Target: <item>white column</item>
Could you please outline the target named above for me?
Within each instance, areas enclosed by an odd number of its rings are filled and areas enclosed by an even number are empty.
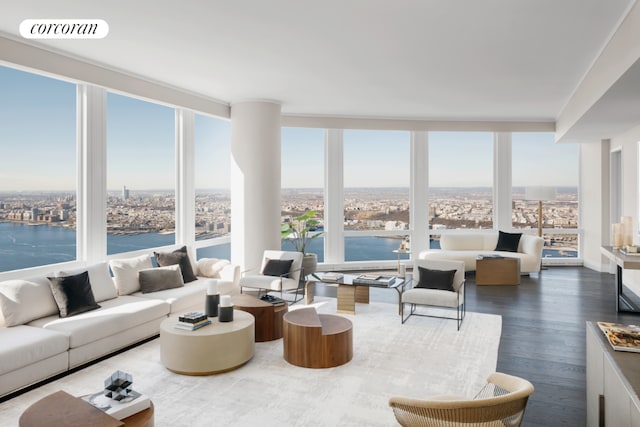
[[[512,229],[512,151],[511,147],[512,137],[511,133],[507,132],[496,132],[494,135],[493,199],[494,212],[493,219],[493,228],[498,230],[507,231]]]
[[[428,163],[428,132],[424,131],[415,131],[411,133],[411,139],[410,148],[411,152],[410,169],[411,178],[410,209],[411,239],[410,244],[412,254],[411,258],[416,260],[421,251],[429,249],[429,241],[428,234],[429,224],[428,201],[429,176]]]
[[[611,245],[611,224],[620,218],[612,218],[610,213],[611,199],[611,167],[610,163],[611,145],[610,139],[600,141],[585,141],[581,143],[579,152],[580,160],[579,214],[581,234],[580,239],[581,255],[583,259],[584,266],[597,271],[613,273],[615,269],[615,263],[611,263],[600,251],[601,245]]]
[[[195,207],[194,172],[195,166],[194,139],[195,115],[193,111],[182,109],[176,109],[175,118],[176,160],[176,228],[175,240],[177,245],[186,245],[193,251],[191,259],[196,259],[194,246],[195,240]]]
[[[325,132],[325,145],[324,204],[324,264],[344,263],[344,173],[343,150],[343,130],[339,129],[327,129]]]
[[[105,260],[107,253],[106,203],[107,198],[106,187],[106,91],[99,87],[84,85],[78,85],[77,94],[77,168],[78,180],[76,238],[78,260],[92,263]]]
[[[232,224],[231,235],[231,254],[232,262],[241,266],[242,270],[256,272],[260,267],[264,250],[271,249],[279,250],[281,246],[280,232],[281,222],[281,107],[278,103],[266,101],[249,101],[233,104],[231,108],[231,220]]]

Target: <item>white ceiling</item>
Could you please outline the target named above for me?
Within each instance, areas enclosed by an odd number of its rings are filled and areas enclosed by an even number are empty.
[[[1,1],[0,32],[19,38],[18,27],[22,20],[32,18],[103,18],[110,26],[109,36],[101,40],[56,40],[37,43],[127,72],[230,103],[251,99],[269,99],[281,102],[284,114],[440,120],[554,121],[635,0],[326,0],[322,1],[288,0],[117,0],[113,1],[41,0]]]

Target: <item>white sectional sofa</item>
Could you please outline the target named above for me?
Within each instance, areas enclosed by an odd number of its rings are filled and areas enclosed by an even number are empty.
[[[240,274],[239,266],[235,266],[224,260],[214,262],[206,259],[193,264],[197,279],[182,286],[143,294],[138,288],[125,295],[117,285],[106,262],[68,271],[56,271],[40,276],[0,282],[0,379],[0,397],[89,362],[143,340],[158,335],[160,323],[170,314],[203,309],[207,283],[205,279],[212,277],[219,279],[218,289],[223,293],[233,293],[237,291]],[[60,317],[59,306],[52,293],[48,277],[74,275],[87,270],[94,299],[100,308],[67,317]]]
[[[517,252],[505,251],[496,251],[499,233],[493,232],[491,233],[450,233],[441,235],[440,242],[441,249],[422,251],[419,255],[419,259],[438,259],[461,260],[465,262],[465,271],[476,271],[476,260],[479,255],[498,255],[509,257],[519,258],[521,273],[526,274],[540,271],[542,252],[544,242],[542,238],[538,236],[523,234],[518,244]]]

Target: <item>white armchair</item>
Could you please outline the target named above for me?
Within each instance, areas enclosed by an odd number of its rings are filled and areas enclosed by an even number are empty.
[[[298,298],[298,293],[300,290],[300,280],[303,255],[301,252],[287,251],[265,250],[264,252],[262,264],[258,274],[246,275],[240,278],[239,284],[241,293],[244,288],[258,289],[267,293],[271,291],[279,291],[282,299],[283,291],[292,290],[296,289],[296,294],[293,303],[299,301],[302,297]],[[291,261],[290,265],[287,261]]]
[[[419,259],[414,262],[412,288],[406,289],[401,295],[400,309],[402,324],[412,315],[456,319],[458,331],[466,313],[465,294],[465,265],[464,261],[427,259]],[[422,314],[416,312],[416,305],[445,308],[456,310],[456,318],[450,317]],[[410,305],[409,314],[405,317],[405,303]],[[421,281],[420,268],[426,269]],[[417,287],[423,285],[428,287]]]

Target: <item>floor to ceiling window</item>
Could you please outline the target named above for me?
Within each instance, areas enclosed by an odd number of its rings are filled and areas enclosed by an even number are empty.
[[[314,217],[318,220],[320,225],[310,234],[318,236],[310,240],[305,252],[317,254],[319,263],[324,261],[324,249],[322,233],[324,229],[324,129],[295,128],[282,128],[281,161],[281,211],[282,223],[291,222],[297,217],[311,211],[315,213]],[[296,250],[289,239],[282,239],[282,250]]]
[[[0,66],[0,180],[0,272],[76,260],[76,253],[76,85],[63,81],[6,67]]]
[[[392,251],[399,248],[403,240],[408,239],[410,227],[409,221],[410,155],[410,133],[403,131],[380,131],[344,130],[344,211],[345,261],[368,261],[393,259],[395,256]]]
[[[0,66],[0,131],[2,167],[0,171],[0,266],[0,272],[76,260],[77,145],[76,130],[76,84]],[[332,262],[396,261],[395,249],[413,233],[409,221],[411,176],[410,131],[340,130],[342,148],[340,162],[334,162],[335,152],[326,160],[325,129],[287,128],[282,130],[282,223],[289,221],[301,214],[313,210],[321,225],[314,231],[320,235],[307,250],[316,253],[320,262],[326,259],[324,237],[331,231],[324,229],[326,188],[325,171],[342,164],[339,203],[329,197],[330,203],[340,206],[332,218],[340,224],[337,241],[326,242],[341,251]],[[174,108],[107,91],[107,146],[106,161],[107,254],[111,255],[175,244],[176,210],[176,144]],[[553,196],[543,200],[542,224],[546,258],[578,258],[578,145],[554,143],[551,133],[512,133],[512,227],[537,233],[538,201],[531,199],[532,188],[553,188]],[[428,209],[430,231],[436,248],[438,234],[454,229],[493,229],[493,132],[428,132],[428,195],[418,203]],[[195,210],[195,239],[199,257],[230,258],[230,214],[229,177],[230,155],[230,122],[196,113],[194,130],[194,198],[186,198]],[[292,250],[285,239],[281,248]]]
[[[513,205],[512,220],[514,228],[538,230],[539,210],[539,202],[542,202],[542,236],[545,240],[543,258],[578,258],[578,176],[578,144],[556,144],[552,133],[512,133],[512,195]]]
[[[493,133],[487,132],[429,132],[429,205],[429,222],[433,238],[431,246],[437,248],[439,244],[438,240],[440,232],[447,229],[491,229],[493,225]]]
[[[231,141],[229,121],[199,114],[195,114],[195,220],[196,241],[210,240],[211,246],[198,248],[197,253],[198,258],[207,257],[222,259],[230,259],[230,248],[229,237],[231,230],[230,176]]]
[[[175,110],[169,107],[109,92],[107,98],[107,253],[112,254],[175,244]]]

